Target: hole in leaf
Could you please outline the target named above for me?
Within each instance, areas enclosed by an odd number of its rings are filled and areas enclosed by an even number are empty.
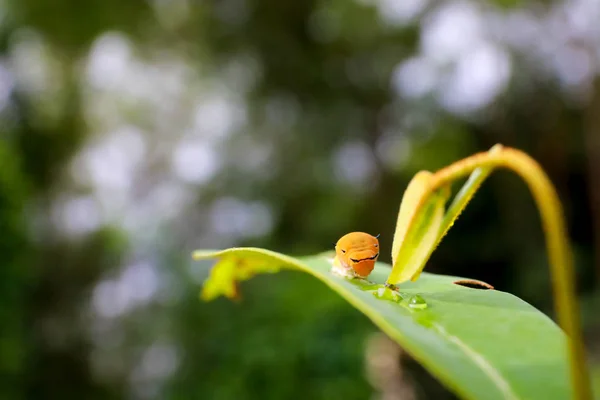
[[[454,282],[454,284],[474,289],[488,290],[492,290],[495,288],[494,287],[484,282],[473,280],[459,280]]]

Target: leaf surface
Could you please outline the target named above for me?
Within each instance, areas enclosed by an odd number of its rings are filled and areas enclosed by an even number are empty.
[[[401,283],[399,291],[404,299],[399,302],[374,296],[383,290],[383,284],[390,271],[390,265],[378,262],[368,281],[340,277],[330,272],[333,253],[297,258],[262,249],[248,248],[235,248],[221,251],[198,251],[193,254],[195,259],[219,259],[203,288],[202,297],[207,300],[223,295],[234,298],[238,293],[238,281],[249,279],[256,274],[290,268],[311,274],[339,294],[400,345],[452,391],[466,399],[572,399],[571,385],[568,378],[566,336],[553,321],[524,301],[506,292],[468,288],[453,283],[461,278],[423,273],[418,281]],[[411,308],[410,304],[416,294],[426,301],[425,309]]]

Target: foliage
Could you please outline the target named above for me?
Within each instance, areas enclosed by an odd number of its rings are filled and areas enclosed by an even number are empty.
[[[575,250],[581,295],[589,295],[598,288],[594,270],[599,224],[594,182],[598,181],[595,115],[599,115],[593,61],[597,57],[597,16],[590,2],[559,1],[531,6],[517,2],[469,2],[329,1],[285,2],[270,0],[174,1],[134,1],[0,0],[0,225],[3,229],[0,268],[0,398],[229,398],[232,390],[237,398],[294,398],[300,386],[314,399],[365,398],[381,390],[365,375],[364,346],[373,330],[369,321],[317,282],[290,272],[251,281],[244,286],[249,309],[222,301],[199,307],[195,290],[204,270],[182,256],[190,249],[259,246],[296,254],[313,254],[351,230],[376,231],[388,223],[411,176],[420,169],[435,169],[499,142],[525,150],[545,167],[562,197]],[[553,317],[545,258],[536,212],[523,186],[506,175],[494,176],[430,260],[427,271],[474,277],[514,294]],[[451,396],[410,360],[402,360],[406,377],[413,380],[417,397],[443,399]],[[391,249],[393,228],[381,232],[381,247]],[[597,337],[597,313],[590,313],[588,338]],[[228,228],[216,222],[229,210]],[[315,363],[323,353],[329,357],[326,364]]]
[[[566,337],[553,322],[526,303],[507,293],[497,291],[467,288],[454,283],[465,279],[424,273],[418,281],[403,284],[398,298],[377,298],[385,289],[383,285],[390,272],[389,265],[378,264],[368,281],[338,277],[330,272],[332,254],[295,258],[260,249],[237,248],[216,252],[198,251],[193,254],[196,259],[218,258],[217,262],[203,290],[203,298],[210,299],[220,295],[237,298],[237,283],[260,273],[276,272],[280,269],[293,269],[308,273],[323,282],[363,313],[461,397],[470,399],[573,398],[569,382]]]
[[[487,153],[476,154],[448,166],[433,174],[427,171],[420,171],[408,185],[400,206],[392,250],[393,267],[389,275],[380,285],[364,282],[352,296],[343,290],[338,290],[349,302],[367,315],[402,346],[417,357],[436,347],[434,343],[425,342],[420,349],[415,349],[403,336],[405,326],[400,320],[393,324],[388,311],[389,304],[378,303],[370,298],[370,308],[364,304],[365,290],[382,300],[392,301],[399,311],[401,306],[416,309],[427,308],[427,303],[419,295],[409,296],[398,293],[396,284],[417,280],[432,252],[474,195],[494,167],[507,167],[520,175],[529,186],[539,209],[546,238],[556,305],[560,322],[567,336],[570,370],[573,392],[568,394],[554,388],[548,393],[580,399],[587,399],[592,397],[578,313],[578,306],[574,293],[573,262],[565,231],[560,202],[551,182],[537,163],[523,152],[496,145]],[[325,257],[319,257],[321,266],[314,269],[315,262],[298,262],[284,256],[255,249],[231,249],[221,252],[195,252],[194,257],[199,259],[214,257],[221,258],[203,288],[202,298],[209,299],[222,294],[231,298],[238,298],[238,282],[249,278],[259,272],[277,272],[282,265],[303,270],[326,282],[332,277],[323,272],[342,261],[336,253],[334,262],[327,262]],[[517,398],[521,395],[512,391],[511,386],[488,361],[487,351],[475,350],[459,334],[451,333],[439,321],[441,315],[434,316],[431,321],[422,316],[417,321],[437,334],[440,340],[456,345],[472,358],[471,362],[485,373],[501,398]],[[483,380],[472,377],[461,383],[447,378],[448,371],[457,372],[457,364],[464,365],[458,358],[450,359],[446,373],[437,370],[446,360],[440,356],[429,359],[419,358],[459,393],[466,397],[480,398],[485,395],[494,397],[493,391],[484,386],[479,394],[467,392]],[[515,349],[522,340],[543,340],[549,335],[545,330],[523,338],[503,333],[504,345],[501,340],[489,340],[492,336],[489,331],[474,331],[475,337],[484,337],[494,350],[504,347]],[[469,179],[459,192],[447,212],[445,206],[450,194],[450,186],[453,181],[470,173]],[[463,308],[470,304],[479,305],[478,299],[470,299],[453,305],[440,313],[454,322],[456,308]],[[523,358],[522,351],[511,355],[508,351],[501,352],[500,362],[512,363]],[[435,283],[422,289],[434,293],[448,291],[449,285],[437,288]],[[540,384],[536,383],[524,397],[538,396]],[[511,325],[514,321],[510,319],[502,324],[508,324],[510,333],[518,332]],[[461,323],[469,334],[475,324]],[[500,329],[489,322],[483,325],[495,332]],[[532,370],[536,370],[536,362],[524,361]],[[347,276],[357,283],[356,275],[352,273]],[[515,322],[513,326],[526,325],[522,320]],[[335,282],[329,284],[334,290],[339,289]],[[415,335],[420,339],[426,335],[422,332]],[[555,360],[556,366],[564,363],[560,360]],[[502,319],[492,314],[492,320]],[[525,348],[532,349],[531,345],[526,343]],[[518,375],[528,375],[523,370]],[[470,375],[461,371],[460,376]]]

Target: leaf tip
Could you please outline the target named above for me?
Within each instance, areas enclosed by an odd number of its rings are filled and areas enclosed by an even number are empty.
[[[194,250],[191,255],[192,255],[192,259],[196,261],[204,260],[208,259],[215,258],[217,252],[210,250]]]

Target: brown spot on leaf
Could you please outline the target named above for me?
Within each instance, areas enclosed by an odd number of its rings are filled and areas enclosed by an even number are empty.
[[[494,287],[484,282],[473,280],[465,279],[463,280],[459,280],[454,282],[454,284],[460,285],[466,287],[474,289],[488,290],[492,290],[495,288]]]

